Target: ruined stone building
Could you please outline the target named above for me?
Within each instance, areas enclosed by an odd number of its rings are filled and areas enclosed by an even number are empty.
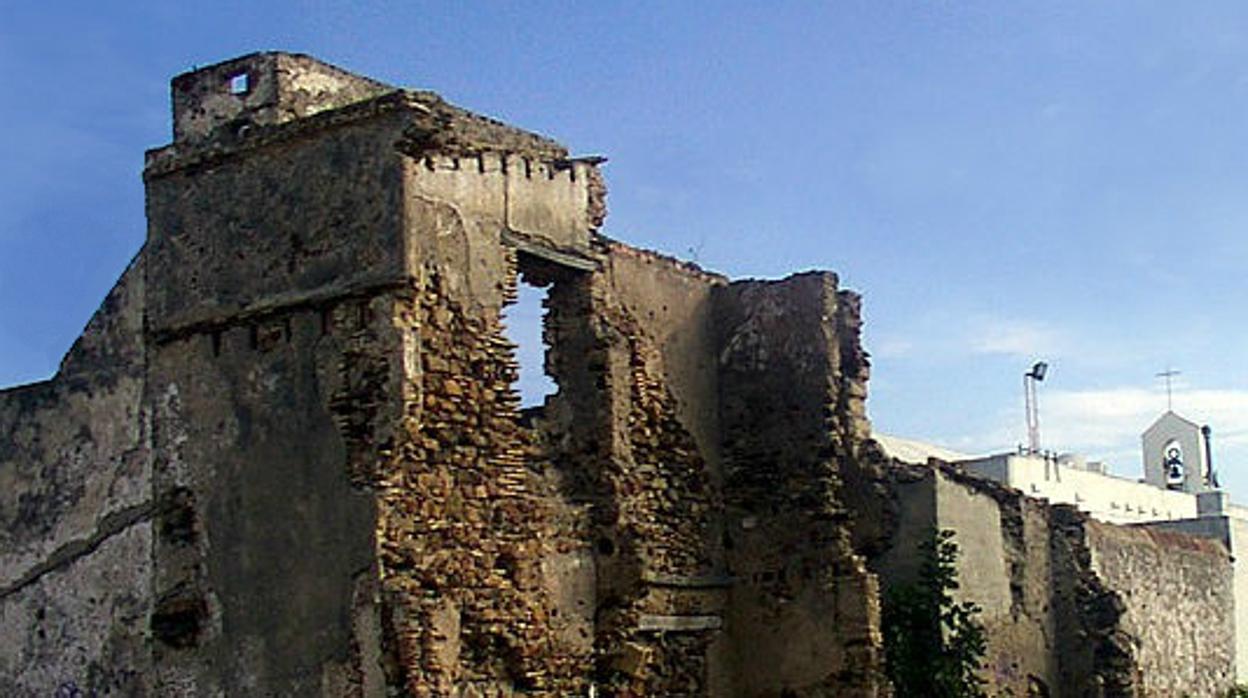
[[[871,438],[865,411],[868,362],[859,340],[860,299],[825,272],[772,281],[736,281],[601,236],[606,194],[596,158],[574,158],[558,143],[456,108],[431,93],[396,89],[298,55],[263,52],[174,78],[172,143],[147,154],[147,241],[50,380],[0,393],[0,694],[200,696],[884,696],[880,588],[912,577],[915,545],[935,526],[956,528],[968,553],[961,562],[966,592],[982,604],[990,641],[985,677],[997,695],[1108,696],[1217,695],[1234,678],[1229,555],[1217,541],[1101,523],[936,462],[918,466],[889,461]],[[546,369],[559,388],[535,414],[520,415],[504,315],[521,282],[545,289]]]

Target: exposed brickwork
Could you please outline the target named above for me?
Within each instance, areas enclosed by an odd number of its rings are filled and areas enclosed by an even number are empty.
[[[399,322],[420,338],[419,390],[413,390],[400,436],[379,475],[380,497],[378,539],[383,590],[390,602],[404,684],[413,695],[448,695],[469,685],[485,688],[500,686],[554,694],[576,693],[585,660],[558,646],[552,606],[543,593],[541,562],[559,552],[561,543],[540,472],[546,466],[540,450],[519,423],[513,352],[495,316],[474,317],[445,295],[436,276],[431,276],[411,307],[399,312]]]

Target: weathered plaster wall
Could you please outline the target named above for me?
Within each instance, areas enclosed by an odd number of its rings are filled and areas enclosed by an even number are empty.
[[[211,331],[213,323],[349,293],[368,293],[376,287],[400,282],[404,279],[401,169],[393,144],[401,135],[402,123],[398,115],[386,114],[374,119],[317,132],[315,138],[292,136],[201,165],[190,152],[180,160],[153,162],[147,171],[149,238],[146,250],[148,261],[148,329],[159,336]]]
[[[153,690],[160,694],[316,694],[332,686],[367,686],[383,668],[360,657],[378,653],[378,638],[356,638],[356,628],[371,611],[370,577],[375,577],[373,458],[398,421],[405,338],[399,316],[413,294],[403,286],[401,171],[393,146],[402,126],[395,115],[383,115],[305,138],[296,133],[205,163],[195,150],[157,157],[148,171],[147,321],[149,348],[145,399],[154,411],[154,493],[163,506],[153,544],[155,609],[151,622],[154,660]]]
[[[197,334],[167,343],[154,351],[148,373],[155,412],[155,489],[168,511],[160,518],[154,547],[156,608],[152,619],[157,693],[176,694],[214,689],[228,693],[316,693],[339,665],[350,662],[353,599],[357,580],[367,577],[373,561],[373,499],[353,484],[347,440],[340,426],[355,426],[368,399],[386,359],[358,346],[394,346],[386,325],[394,300],[384,297],[336,304],[314,311],[298,311],[221,331],[218,339]],[[320,324],[327,313],[334,327],[327,334]],[[354,410],[336,410],[347,401]]]
[[[681,423],[685,424],[714,471],[718,472],[722,461],[718,403],[718,355],[712,303],[716,292],[729,282],[724,277],[704,271],[693,265],[610,241],[606,272],[609,276],[613,292],[626,312],[643,326],[661,357],[666,381],[673,396]]]
[[[918,543],[937,529],[953,530],[959,550],[957,600],[978,603],[988,642],[983,676],[992,695],[1219,695],[1234,682],[1234,633],[1231,566],[1225,548],[1217,542],[1177,534],[1096,522],[1069,506],[1053,506],[947,465],[910,466],[897,463],[891,471],[891,486],[898,505],[891,546],[873,562],[887,588],[915,580]]]
[[[317,61],[305,55],[269,52],[248,55],[177,76],[172,83],[173,124],[174,138],[178,141],[196,141],[220,135],[223,130],[232,130],[259,125],[273,125],[311,116],[322,111],[339,108],[389,92],[394,88]]]
[[[151,499],[147,415],[142,404],[144,347],[142,340],[143,266],[141,259],[132,264],[98,310],[53,380],[0,392],[0,693],[7,695],[49,695],[64,685],[89,691],[131,694],[140,692],[147,664],[143,640],[150,603],[148,542],[154,508]]]
[[[1055,621],[1049,612],[1053,583],[1050,555],[1047,507],[1016,492],[945,469],[896,464],[891,472],[898,513],[891,546],[872,565],[880,572],[884,588],[913,583],[918,573],[920,545],[937,529],[953,531],[959,551],[958,566],[960,588],[953,593],[957,602],[972,601],[982,609],[979,620],[985,627],[988,643],[982,674],[992,695],[1032,695],[1038,691],[1055,689],[1058,674],[1055,641]]]

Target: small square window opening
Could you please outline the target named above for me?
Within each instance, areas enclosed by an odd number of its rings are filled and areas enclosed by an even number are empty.
[[[250,88],[250,83],[249,74],[245,72],[230,76],[228,79],[228,88],[230,93],[236,95],[242,95],[247,93]]]

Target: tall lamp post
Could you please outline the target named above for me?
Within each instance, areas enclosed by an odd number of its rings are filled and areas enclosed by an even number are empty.
[[[1044,362],[1036,362],[1024,376],[1023,380],[1024,384],[1025,405],[1029,452],[1033,454],[1038,453],[1040,449],[1038,406],[1036,391],[1036,384],[1044,380],[1049,365]]]

